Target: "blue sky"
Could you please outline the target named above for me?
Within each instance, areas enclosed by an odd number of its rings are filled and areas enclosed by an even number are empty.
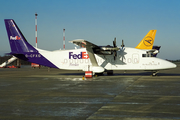
[[[19,27],[29,43],[35,46],[35,13],[38,12],[38,47],[42,49],[51,50],[63,49],[63,28],[67,29],[66,30],[66,49],[74,49],[74,44],[67,42],[76,39],[84,39],[98,45],[111,45],[115,36],[117,39],[117,43],[120,47],[122,38],[124,40],[125,46],[130,47],[136,47],[145,35],[152,29],[156,29],[157,31],[155,40],[154,45],[158,45],[162,46],[158,57],[165,59],[180,59],[180,38],[179,40],[180,32],[180,0],[5,0],[1,1],[0,8],[0,55],[10,52],[10,48],[8,39],[4,23],[4,19],[14,19],[16,23]]]

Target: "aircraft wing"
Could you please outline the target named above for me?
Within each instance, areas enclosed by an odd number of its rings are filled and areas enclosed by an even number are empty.
[[[69,41],[70,42],[81,47],[87,48],[86,49],[87,51],[91,62],[93,66],[98,66],[97,60],[96,59],[94,55],[93,49],[91,48],[98,48],[100,47],[92,43],[82,39],[75,39],[77,40]]]
[[[72,43],[81,47],[82,47],[86,48],[88,54],[91,62],[92,64],[92,71],[96,73],[101,73],[105,71],[105,69],[103,67],[99,66],[96,59],[94,54],[95,54],[93,50],[93,48],[101,49],[100,48],[100,47],[94,44],[82,39],[75,39],[77,40],[69,41]]]
[[[87,47],[95,48],[99,48],[100,47],[90,42],[83,39],[77,39],[75,40],[69,41],[69,42],[74,44],[78,46],[86,48]]]

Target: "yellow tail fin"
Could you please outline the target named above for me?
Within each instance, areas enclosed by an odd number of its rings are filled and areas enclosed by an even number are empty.
[[[152,49],[155,37],[156,33],[157,30],[150,30],[147,34],[135,48],[140,49]]]

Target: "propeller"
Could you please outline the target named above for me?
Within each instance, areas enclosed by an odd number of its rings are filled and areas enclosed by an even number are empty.
[[[113,50],[114,56],[114,60],[116,60],[117,56],[117,52],[119,49],[116,44],[116,38],[115,36],[113,43]],[[122,43],[121,47],[122,47],[121,51],[124,52],[125,48],[123,47],[125,47],[123,39],[122,38]],[[123,62],[123,59],[124,55],[123,55],[122,60]]]
[[[121,48],[122,46],[121,50],[122,54],[121,52],[122,56],[122,62],[124,58],[125,59],[124,55],[127,54],[123,51],[125,50],[124,46],[125,47],[123,39],[122,38],[122,43]]]
[[[115,37],[113,42],[113,46],[116,47],[117,47],[116,44],[116,37]]]

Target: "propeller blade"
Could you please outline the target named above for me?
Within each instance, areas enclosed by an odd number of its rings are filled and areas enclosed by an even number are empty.
[[[122,38],[122,43],[121,47],[124,47],[125,46]]]
[[[117,56],[117,52],[115,50],[114,52],[114,60],[115,60]]]
[[[113,46],[116,47],[117,47],[116,44],[116,37],[115,37],[113,42]]]
[[[113,47],[114,51],[113,49],[114,56],[114,60],[116,60],[117,56],[117,52],[119,49],[116,44],[116,38],[115,36],[113,43],[113,45],[114,49]]]

